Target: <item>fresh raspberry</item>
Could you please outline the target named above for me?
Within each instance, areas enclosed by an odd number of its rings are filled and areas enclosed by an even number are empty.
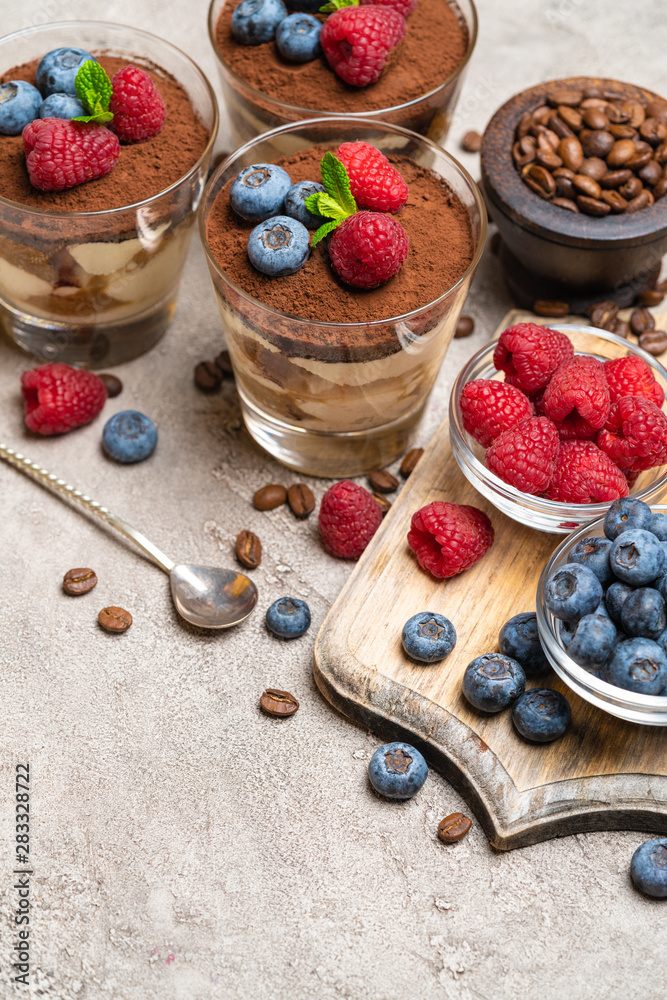
[[[594,442],[586,440],[568,440],[562,442],[556,461],[555,470],[551,481],[544,495],[548,499],[562,502],[584,504],[611,501],[628,495],[628,485],[622,472],[606,454],[600,450]]]
[[[460,405],[464,428],[470,434],[485,448],[504,431],[514,426],[522,419],[533,416],[533,406],[527,396],[514,387],[506,383],[488,379],[478,379],[465,384],[460,399]]]
[[[25,126],[22,133],[30,182],[36,188],[43,191],[60,191],[102,177],[115,167],[120,153],[118,137],[106,127],[76,123],[67,119],[46,118],[36,119]]]
[[[74,368],[64,363],[49,363],[23,373],[21,377],[21,387],[24,400],[25,423],[31,431],[45,435],[61,434],[92,421],[102,409],[107,398],[107,390],[101,378],[89,371]]]
[[[109,107],[115,116],[109,125],[123,141],[132,143],[156,136],[162,129],[166,116],[166,109],[162,97],[149,74],[144,70],[129,64],[114,75],[112,83],[113,90]]]
[[[544,492],[547,488],[553,475],[560,444],[557,430],[552,422],[544,417],[529,417],[519,422],[516,426],[505,431],[496,439],[487,451],[485,457],[485,464],[487,468],[505,482],[525,493],[535,495]]]
[[[605,425],[596,438],[598,445],[622,470],[641,471],[667,463],[667,417],[653,402],[642,397],[623,397],[612,405]]]
[[[360,6],[370,5],[374,5],[391,8],[400,13],[405,19],[413,12],[417,4],[417,0],[360,0]]]
[[[404,36],[406,29],[405,19],[395,10],[378,6],[354,6],[337,10],[329,16],[322,26],[320,37],[320,45],[331,67],[346,83],[361,87],[376,82],[382,73],[388,54]]]
[[[568,337],[561,333],[550,328],[531,323],[519,323],[502,332],[494,352],[493,363],[497,370],[505,372],[505,381],[525,392],[533,393],[545,387],[560,364],[574,357],[574,349]]]
[[[384,283],[397,274],[408,256],[409,239],[405,230],[393,216],[381,213],[359,212],[346,218],[333,232],[330,239],[329,250],[332,268],[344,282],[357,287],[371,288]]]
[[[351,191],[359,208],[375,211],[397,213],[408,201],[408,186],[398,171],[389,161],[380,150],[363,141],[342,143],[335,154],[346,168],[350,182]]]
[[[577,438],[593,438],[598,430],[603,427],[609,413],[610,397],[603,364],[592,356],[579,355],[561,365],[551,379],[545,391],[542,404],[544,414],[556,424],[560,437],[564,439]]]
[[[608,384],[612,403],[625,396],[641,396],[653,401],[660,409],[664,401],[665,395],[661,385],[656,381],[652,370],[648,363],[638,356],[631,355],[624,357],[608,360],[604,364],[605,374]]]
[[[409,546],[415,554],[421,567],[437,578],[447,578],[457,575],[470,567],[486,553],[494,539],[494,529],[486,514],[473,506],[436,501],[425,506],[413,514],[407,538]]]
[[[326,491],[322,498],[319,515],[319,527],[324,547],[333,555],[341,558],[356,559],[361,555],[382,522],[382,510],[370,492],[349,480],[344,480],[336,483]]]

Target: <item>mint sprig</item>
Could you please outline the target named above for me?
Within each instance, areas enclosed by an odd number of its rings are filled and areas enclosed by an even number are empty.
[[[77,96],[88,114],[73,118],[72,121],[102,125],[111,121],[115,115],[109,110],[110,101],[112,94],[112,84],[106,72],[100,64],[91,60],[86,60],[80,68],[75,79],[75,88]]]
[[[346,218],[356,213],[357,206],[351,191],[349,179],[345,166],[331,152],[326,152],[321,162],[322,182],[326,192],[317,192],[308,196],[305,200],[305,207],[314,214],[318,214],[331,220],[318,228],[314,233],[311,246],[314,247]]]
[[[319,8],[319,12],[325,13],[329,13],[352,6],[359,6],[359,0],[330,0],[325,5]]]

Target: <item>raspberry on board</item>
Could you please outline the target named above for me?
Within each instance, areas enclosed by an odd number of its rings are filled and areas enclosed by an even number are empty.
[[[329,252],[332,268],[344,282],[357,287],[372,288],[384,283],[397,274],[407,258],[409,250],[408,234],[399,222],[391,215],[374,212],[358,212],[343,220],[331,234]]]
[[[349,179],[352,194],[359,208],[375,211],[396,213],[408,202],[408,186],[398,171],[380,150],[365,141],[345,142],[337,149],[336,156],[345,166]]]
[[[439,579],[451,578],[469,568],[485,554],[494,541],[494,529],[487,515],[482,511],[472,506],[440,501],[436,501],[425,506],[413,514],[407,538],[409,546],[414,553],[421,567]]]
[[[104,176],[116,166],[120,152],[119,138],[105,126],[82,124],[63,119],[46,118],[34,120],[25,127],[22,133],[28,173],[30,181],[35,188],[45,191],[60,191]]]
[[[625,396],[642,396],[654,402],[658,407],[662,407],[665,399],[665,395],[662,387],[655,379],[652,369],[646,361],[638,356],[631,355],[624,357],[607,360],[604,364],[605,373],[610,393],[610,399],[612,403]]]
[[[140,142],[157,135],[162,129],[166,116],[166,109],[162,97],[150,75],[144,70],[129,64],[115,74],[112,81],[112,94],[109,107],[115,116],[109,125],[123,142]]]
[[[333,555],[341,558],[356,559],[361,555],[382,522],[382,510],[370,492],[348,479],[336,483],[327,490],[322,498],[319,515],[319,525],[321,537],[325,548]]]
[[[373,5],[361,7],[356,6],[340,9],[331,14],[324,23],[320,35],[320,44],[327,60],[337,75],[347,83],[360,87],[376,82],[382,74],[388,54],[404,36],[406,29],[405,19],[396,11],[386,7]]]
[[[522,419],[533,416],[533,405],[525,394],[509,384],[491,379],[478,379],[466,383],[460,396],[460,406],[464,428],[480,444],[486,448],[504,431],[514,426]]]
[[[553,475],[560,444],[558,433],[553,423],[545,417],[530,417],[521,421],[514,427],[503,432],[488,449],[485,456],[485,464],[488,469],[504,481],[522,492],[533,495],[543,493],[547,488]]]
[[[562,442],[556,460],[554,474],[544,496],[551,500],[562,502],[583,504],[612,501],[628,495],[628,484],[622,472],[608,456],[598,448],[594,442],[587,440],[568,440]]]
[[[623,397],[611,406],[606,424],[597,436],[598,447],[603,451],[625,472],[637,472],[665,464],[667,460],[667,417],[653,402],[642,397]]]
[[[101,378],[89,371],[74,368],[64,363],[57,362],[43,365],[21,374],[21,388],[24,400],[25,425],[32,431],[44,435],[61,434],[88,423],[98,415],[107,399],[107,390]]]
[[[598,430],[603,427],[609,413],[610,395],[603,364],[592,356],[578,355],[560,366],[551,379],[545,391],[542,403],[544,414],[556,424],[561,438],[593,438]]]
[[[519,323],[509,328],[502,333],[494,351],[493,362],[497,370],[504,372],[506,382],[528,393],[534,393],[545,387],[553,374],[560,365],[574,356],[574,349],[568,337],[564,334],[547,327],[532,323]]]

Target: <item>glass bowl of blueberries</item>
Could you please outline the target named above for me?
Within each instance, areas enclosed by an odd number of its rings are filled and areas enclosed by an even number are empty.
[[[621,719],[646,725],[667,726],[667,505],[648,505],[634,497],[625,497],[613,502],[605,516],[592,521],[567,537],[556,549],[542,571],[537,590],[537,622],[540,639],[547,658],[562,680],[583,699]]]

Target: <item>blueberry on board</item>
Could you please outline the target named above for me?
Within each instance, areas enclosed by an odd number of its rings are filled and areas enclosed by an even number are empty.
[[[321,22],[308,13],[292,13],[279,23],[276,32],[276,45],[281,55],[286,59],[293,62],[302,63],[314,60],[320,53],[320,39]]]
[[[649,587],[642,587],[635,590],[626,599],[621,610],[621,626],[626,635],[632,637],[643,637],[656,640],[667,626],[667,613],[664,598],[657,590]]]
[[[577,563],[566,563],[556,570],[548,580],[545,590],[545,603],[556,618],[569,621],[576,621],[588,614],[594,613],[603,596],[602,584],[590,568]]]
[[[516,614],[502,626],[499,635],[499,648],[502,653],[520,663],[527,677],[534,677],[546,672],[550,667],[539,638],[536,613],[532,612]]]
[[[667,541],[667,515],[661,512],[652,512],[650,524],[648,530],[655,534],[658,539],[662,541]]]
[[[616,627],[610,618],[596,613],[586,616],[579,620],[567,648],[569,656],[578,664],[588,670],[593,672],[602,668],[612,653],[618,637]]]
[[[569,561],[587,566],[599,579],[604,588],[613,581],[614,577],[609,562],[609,553],[613,544],[610,539],[598,536],[593,536],[579,540],[567,556]]]
[[[137,463],[150,457],[156,448],[158,437],[157,428],[151,419],[139,411],[128,410],[117,413],[106,422],[103,432],[102,441],[103,448],[108,457],[120,463],[127,464]]]
[[[310,251],[308,231],[304,225],[296,220],[284,215],[278,215],[260,223],[252,230],[248,238],[248,256],[255,269],[271,277],[280,277],[296,273],[306,262]]]
[[[276,636],[286,639],[296,638],[304,634],[310,626],[311,622],[310,610],[306,602],[298,598],[284,597],[274,602],[267,610],[265,619],[267,627]]]
[[[299,221],[309,229],[315,229],[329,220],[324,217],[310,212],[305,205],[305,199],[315,193],[326,192],[322,184],[312,181],[302,181],[293,185],[286,194],[284,201],[284,213]]]
[[[605,680],[618,687],[638,693],[650,695],[659,695],[667,680],[667,656],[659,644],[650,639],[636,637],[619,641],[612,656],[604,667],[603,675]]]
[[[438,613],[422,612],[411,617],[404,625],[402,633],[402,646],[407,655],[418,661],[429,663],[437,662],[449,654],[456,644],[456,631],[451,621]]]
[[[232,209],[241,217],[250,221],[260,221],[276,215],[282,210],[285,197],[292,184],[289,174],[282,168],[274,164],[260,163],[245,167],[234,179],[230,187],[230,201]]]
[[[275,36],[276,30],[281,21],[287,17],[287,9],[282,0],[241,0],[240,4],[234,10],[231,21],[231,32],[238,43],[245,45],[258,45],[271,41]]]
[[[498,712],[507,707],[525,691],[526,677],[523,668],[516,660],[499,653],[481,655],[469,663],[464,674],[462,685],[463,694],[474,707],[487,712]]]
[[[39,90],[26,81],[20,80],[13,80],[0,85],[0,135],[20,135],[26,125],[33,121],[38,116],[42,98]]]
[[[374,754],[369,764],[368,772],[372,787],[381,795],[388,798],[402,800],[410,798],[423,786],[428,774],[428,767],[424,758],[418,750],[409,744],[401,742],[393,742],[380,747]]]
[[[620,627],[621,623],[621,613],[623,605],[628,596],[633,593],[635,588],[625,583],[618,581],[611,584],[607,590],[604,599],[609,615],[616,625]]]
[[[624,531],[631,528],[638,528],[646,530],[650,530],[652,515],[651,508],[643,501],[630,497],[624,497],[614,501],[608,510],[604,520],[604,533],[608,539],[614,540]]]
[[[44,98],[55,93],[76,95],[75,82],[78,71],[86,61],[96,61],[92,55],[83,49],[72,47],[62,47],[49,51],[39,62],[36,73],[36,84]]]
[[[660,899],[667,898],[667,838],[659,838],[644,842],[636,850],[633,855],[630,868],[632,881],[636,887],[647,895]]]
[[[551,689],[532,689],[527,691],[515,702],[512,712],[513,723],[520,734],[527,739],[537,742],[549,742],[563,735],[569,726],[571,719],[571,710],[568,700],[560,693]]]
[[[626,529],[614,541],[610,554],[610,565],[617,578],[636,587],[641,587],[652,582],[661,575],[665,562],[665,552],[659,540],[647,530],[639,529]]]
[[[39,109],[39,118],[50,118],[71,119],[76,117],[85,115],[87,113],[82,104],[77,98],[67,94],[59,93],[55,93],[48,96],[42,103]]]

